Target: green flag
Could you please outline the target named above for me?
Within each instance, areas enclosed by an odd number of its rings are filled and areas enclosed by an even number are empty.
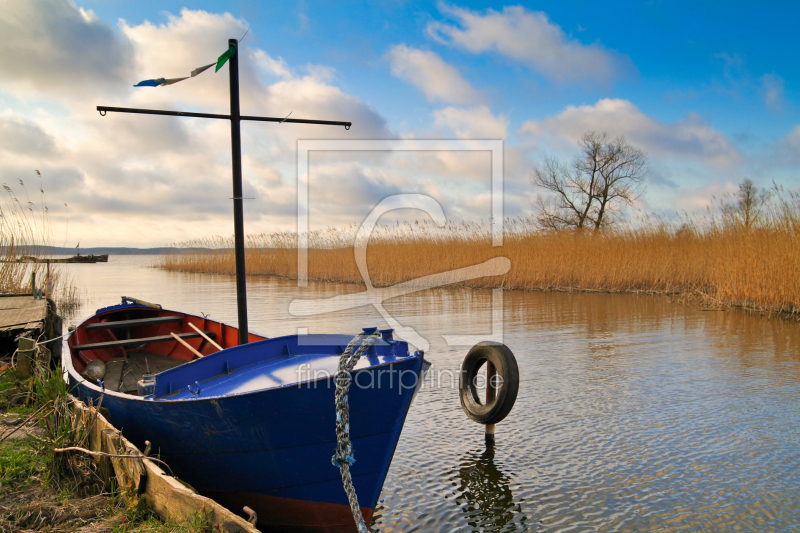
[[[232,45],[223,54],[219,56],[216,67],[215,72],[216,72],[232,57],[236,50],[236,46]]]

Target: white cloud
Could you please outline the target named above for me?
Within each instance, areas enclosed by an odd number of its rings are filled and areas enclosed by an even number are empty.
[[[35,154],[41,156],[50,156],[56,152],[56,146],[55,139],[39,125],[29,120],[12,116],[0,116],[0,152],[4,151],[17,157],[23,154]]]
[[[285,124],[272,126],[280,129],[278,135],[289,142],[293,151],[298,138],[386,138],[390,133],[382,116],[368,105],[358,98],[345,93],[338,88],[310,75],[304,77],[281,81],[271,85],[263,96],[258,109],[265,114],[285,116],[292,111],[292,118],[308,118],[328,120],[349,121],[354,124],[349,132],[340,127]]]
[[[800,125],[796,125],[792,130],[787,136],[787,141],[794,146],[800,150]]]
[[[507,117],[494,115],[486,105],[469,108],[461,108],[449,107],[434,111],[434,127],[444,127],[451,131],[460,139],[505,139],[509,121]]]
[[[644,113],[629,101],[621,99],[601,99],[594,105],[568,106],[560,114],[537,121],[526,121],[520,129],[520,133],[527,133],[538,137],[562,139],[574,144],[587,131],[604,131],[614,136],[623,134],[630,143],[645,150],[652,155],[682,159],[698,160],[716,165],[726,166],[740,161],[742,157],[739,151],[723,134],[716,130],[696,114],[689,114],[685,119],[672,123],[663,123]]]
[[[13,88],[24,94],[28,91],[67,101],[81,92],[87,85],[103,86],[105,92],[118,91],[128,83],[133,64],[133,53],[128,43],[113,30],[99,21],[92,11],[78,10],[72,3],[65,0],[27,0],[16,2],[4,2],[0,14],[0,74],[5,88]]]
[[[122,32],[134,50],[136,70],[130,81],[130,86],[142,80],[162,77],[169,78],[189,76],[190,72],[196,68],[216,61],[219,55],[227,49],[229,37],[242,35],[248,27],[246,22],[227,13],[214,14],[203,11],[194,11],[184,8],[179,15],[166,13],[167,21],[161,25],[147,21],[133,26],[121,20]],[[168,87],[131,89],[131,97],[138,107],[179,104],[183,107],[212,104],[217,113],[227,109],[229,89],[227,71],[216,73],[212,67],[198,76]],[[257,55],[252,61],[253,51],[244,46],[240,50],[240,90],[242,100],[251,100],[263,89],[252,63],[262,66],[264,57]]]
[[[760,78],[763,97],[765,106],[769,109],[775,111],[781,111],[784,104],[784,81],[782,77],[774,73],[764,75]]]
[[[391,67],[392,74],[397,77],[409,82],[421,90],[429,101],[439,101],[458,104],[473,104],[478,102],[482,99],[480,94],[461,76],[457,69],[443,61],[440,56],[433,52],[416,49],[402,44],[393,47],[387,54]]]
[[[81,240],[84,245],[160,245],[200,236],[232,233],[231,204],[230,126],[227,121],[117,114],[101,117],[92,109],[97,105],[228,113],[228,67],[216,74],[211,69],[199,76],[168,87],[134,89],[131,85],[145,78],[186,76],[196,67],[212,62],[226,49],[228,37],[243,35],[247,23],[230,15],[183,9],[179,15],[168,15],[164,23],[120,24],[121,31],[112,30],[88,11],[81,11],[68,0],[33,0],[29,2],[13,2],[0,13],[0,31],[12,29],[14,39],[0,39],[6,61],[0,65],[4,83],[0,90],[0,101],[14,106],[14,114],[0,105],[0,182],[14,186],[18,178],[40,180],[32,171],[40,168],[55,235],[63,235],[69,216],[69,240]],[[244,194],[257,197],[245,205],[246,231],[253,232],[295,229],[296,146],[298,138],[392,138],[384,118],[363,101],[331,84],[334,70],[324,66],[294,67],[258,49],[248,48],[246,39],[240,49],[240,85],[243,114],[308,118],[353,121],[351,132],[339,127],[245,122],[242,127]],[[321,194],[342,195],[343,183],[317,183]],[[55,34],[45,39],[30,29],[42,27]],[[88,51],[83,48],[93,42],[105,50]],[[108,65],[116,57],[121,58],[112,70]],[[105,92],[108,86],[116,88],[112,95]],[[14,158],[6,157],[8,150],[14,150]],[[74,66],[78,75],[68,74]]]
[[[284,79],[288,79],[293,77],[286,63],[282,58],[274,59],[262,50],[256,50],[253,54],[253,58],[262,70],[270,74]]]
[[[546,78],[562,83],[581,82],[605,84],[634,70],[629,57],[607,49],[596,43],[586,45],[566,35],[560,27],[550,21],[545,13],[529,11],[520,6],[507,6],[500,12],[490,9],[482,13],[452,6],[445,6],[442,10],[456,19],[458,24],[448,24],[441,22],[431,22],[426,30],[437,41],[475,53],[493,51],[526,64]]]
[[[791,183],[797,183],[797,174],[796,169],[800,164],[800,124],[793,127],[786,136],[765,147],[765,150],[754,158],[755,172],[764,173],[772,179],[776,179],[776,174],[778,182],[785,181]]]
[[[693,213],[701,212],[712,206],[715,202],[719,202],[723,196],[733,194],[737,189],[737,185],[731,182],[716,182],[698,187],[687,187],[680,190],[674,201],[675,209],[680,212]]]

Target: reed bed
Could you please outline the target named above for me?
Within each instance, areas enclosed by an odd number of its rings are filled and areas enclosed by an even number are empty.
[[[372,286],[384,287],[411,282],[422,277],[474,265],[498,256],[510,259],[510,270],[502,275],[481,277],[451,284],[455,286],[533,290],[626,292],[678,295],[701,299],[707,304],[797,314],[800,310],[800,200],[796,195],[779,190],[754,223],[746,224],[722,202],[702,214],[682,217],[675,221],[645,218],[627,226],[597,231],[540,231],[531,219],[506,220],[503,247],[492,247],[488,224],[449,224],[442,228],[427,222],[377,226],[368,243],[367,260]],[[357,226],[309,233],[308,276],[311,280],[365,285],[353,255]],[[297,278],[297,234],[285,232],[247,236],[246,259],[247,274]],[[190,252],[164,256],[157,266],[169,270],[204,273],[234,274],[233,238],[216,237],[180,243],[185,248],[206,248],[208,252]]]
[[[34,258],[39,261],[46,261],[48,257],[46,251],[52,242],[49,220],[49,210],[46,204],[44,189],[38,188],[39,196],[36,202],[32,201],[23,180],[19,180],[18,193],[7,184],[3,184],[3,191],[0,195],[0,293],[31,293],[31,275],[35,273],[36,287],[45,290],[48,296],[55,301],[60,312],[70,312],[80,305],[80,298],[76,287],[60,265],[41,262],[18,261],[22,258]]]

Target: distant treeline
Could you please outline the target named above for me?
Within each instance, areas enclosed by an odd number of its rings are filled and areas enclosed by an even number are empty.
[[[147,248],[113,247],[73,248],[46,246],[29,246],[27,250],[27,255],[46,256],[58,256],[62,255],[73,256],[79,253],[82,255],[97,255],[101,254],[118,255],[155,255],[189,253],[210,253],[218,250],[202,248],[187,248],[167,247]],[[4,247],[0,247],[0,256],[7,255],[8,250]]]

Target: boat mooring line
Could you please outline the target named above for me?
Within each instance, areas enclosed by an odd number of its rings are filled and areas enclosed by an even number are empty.
[[[169,471],[171,476],[174,477],[174,473],[167,463],[163,460],[145,455],[123,454],[112,454],[100,451],[95,451],[80,447],[66,447],[64,448],[54,448],[54,453],[60,453],[72,451],[82,452],[83,453],[98,457],[119,458],[126,458],[143,460],[146,459],[165,466]]]

